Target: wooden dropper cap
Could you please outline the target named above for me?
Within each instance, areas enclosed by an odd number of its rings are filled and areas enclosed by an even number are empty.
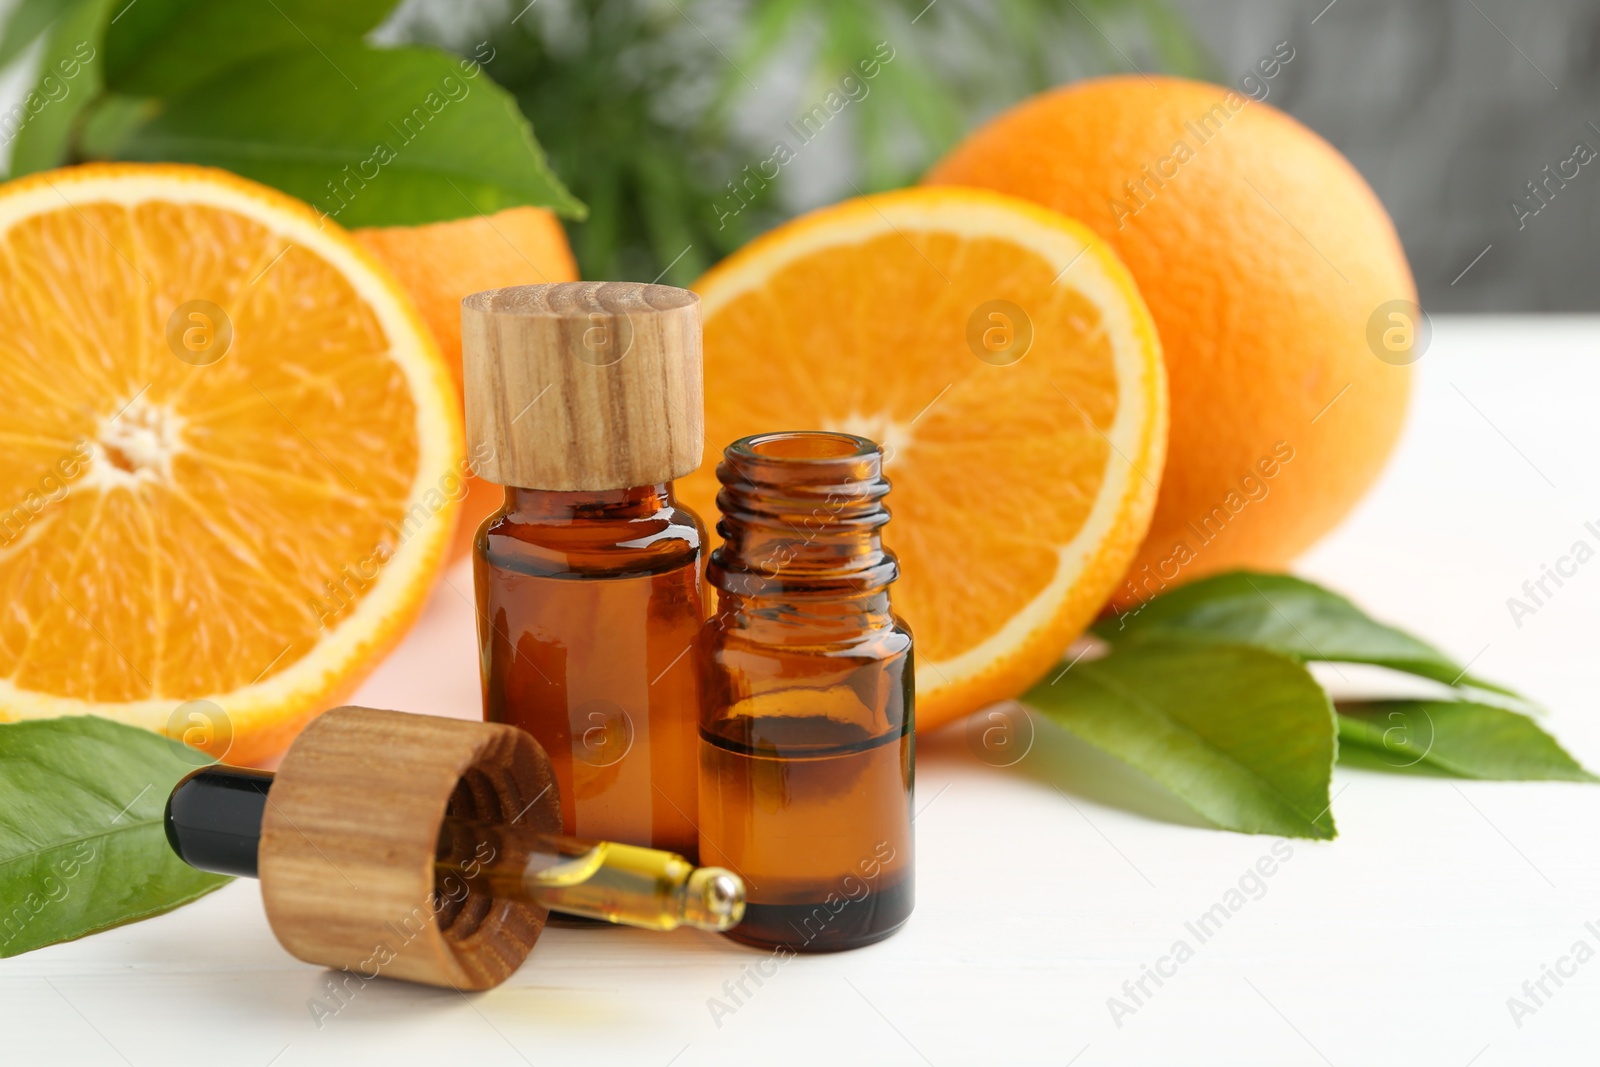
[[[477,475],[497,484],[544,490],[604,490],[650,485],[686,476],[700,465],[704,432],[699,298],[693,292],[668,286],[612,282],[582,282],[512,287],[476,293],[462,300],[462,330],[467,434]]]
[[[446,813],[559,834],[561,818],[554,773],[547,756],[530,735],[509,725],[463,721],[345,706],[324,713],[305,730],[281,762],[262,817],[257,860],[268,921],[283,946],[300,959],[372,978],[378,975],[473,991],[498,985],[521,965],[544,928],[547,911],[520,901],[469,896],[465,909],[442,908],[435,893],[438,831]]]

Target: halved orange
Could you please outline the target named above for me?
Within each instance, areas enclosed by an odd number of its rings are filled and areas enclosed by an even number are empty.
[[[33,175],[0,188],[0,430],[9,459],[0,476],[0,720],[92,713],[179,735],[246,762],[279,752],[309,717],[346,695],[418,614],[443,557],[464,488],[463,434],[453,380],[426,328],[394,278],[341,229],[297,200],[219,170],[175,165],[92,165]]]
[[[1129,274],[1104,241],[1073,220],[1021,200],[975,189],[921,188],[857,199],[798,218],[735,253],[698,282],[705,325],[707,462],[679,486],[684,499],[710,521],[716,516],[714,465],[724,445],[745,434],[778,429],[838,429],[874,438],[886,449],[892,518],[885,536],[903,566],[891,597],[917,639],[918,726],[933,727],[992,702],[1016,696],[1049,669],[1105,602],[1143,539],[1155,502],[1167,427],[1165,380],[1156,331]]]

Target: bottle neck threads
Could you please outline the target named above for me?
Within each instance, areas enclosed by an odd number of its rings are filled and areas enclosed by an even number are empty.
[[[840,599],[880,594],[899,574],[895,557],[882,547],[880,531],[890,518],[883,501],[891,486],[882,473],[882,450],[867,439],[844,433],[810,431],[765,434],[742,438],[728,447],[716,472],[722,487],[718,496],[722,545],[712,554],[707,579],[723,592],[744,597],[771,596]]]

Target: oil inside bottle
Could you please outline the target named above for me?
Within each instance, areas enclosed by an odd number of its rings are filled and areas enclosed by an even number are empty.
[[[544,494],[512,489],[509,510],[484,525],[477,573],[486,719],[520,727],[535,736],[552,760],[560,793],[565,834],[665,849],[693,859],[697,854],[695,753],[699,686],[690,650],[703,617],[697,522],[661,488],[605,494]]]
[[[903,727],[874,735],[860,724],[823,715],[733,716],[701,731],[701,861],[729,868],[745,877],[749,895],[744,921],[727,935],[750,944],[811,952],[858,947],[887,937],[902,925],[913,909],[912,849],[909,812],[914,736]]]

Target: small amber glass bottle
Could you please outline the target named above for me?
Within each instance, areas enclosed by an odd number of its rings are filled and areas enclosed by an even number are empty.
[[[698,517],[675,501],[671,480],[697,468],[703,439],[698,299],[684,289],[619,283],[574,283],[496,290],[471,296],[463,303],[463,342],[468,428],[478,475],[506,486],[506,505],[482,524],[475,541],[475,575],[485,718],[526,728],[541,743],[555,767],[566,833],[696,855],[696,732],[699,687],[690,648],[705,617],[700,563],[704,531]]]
[[[797,432],[749,436],[727,447],[719,472],[722,545],[711,555],[707,580],[718,589],[718,609],[697,645],[703,689],[700,734],[700,859],[742,873],[749,893],[744,922],[727,935],[748,944],[806,952],[847,949],[882,940],[903,925],[913,908],[912,812],[914,699],[911,633],[892,612],[887,588],[897,575],[896,559],[881,545],[880,530],[888,520],[880,449],[869,440],[841,433]]]

